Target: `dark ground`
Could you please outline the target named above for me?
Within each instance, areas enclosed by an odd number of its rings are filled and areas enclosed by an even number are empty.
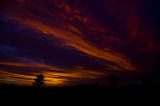
[[[23,86],[18,86],[5,84],[1,84],[0,87],[0,97],[4,98],[5,97],[9,97],[11,98],[18,97],[43,98],[47,97],[52,98],[80,98],[78,97],[85,98],[112,98],[131,97],[151,97],[148,95],[160,96],[160,86],[148,82],[147,84],[143,83],[144,84],[131,84],[127,86],[119,88],[118,87],[114,88],[106,87],[99,86],[98,84],[92,85],[84,85],[68,87],[45,87],[39,88]]]
[[[100,87],[96,85],[83,86],[67,87],[60,88],[58,87],[48,88],[50,87],[44,88],[24,87],[19,87],[12,85],[1,85],[0,96],[1,104],[12,104],[29,105],[27,106],[36,104],[36,106],[39,105],[46,105],[44,106],[50,105],[57,106],[61,105],[63,106],[67,105],[67,106],[71,104],[72,105],[76,106],[78,105],[82,106],[87,105],[91,106],[93,105],[100,106],[104,106],[104,105],[108,106],[109,104],[117,106],[121,106],[123,104],[127,104],[128,106],[132,105],[136,106],[142,104],[142,106],[145,104],[151,103],[151,106],[156,106],[153,104],[155,104],[159,103],[160,97],[160,86],[150,85],[151,86],[139,85],[132,85],[121,88],[116,88]]]

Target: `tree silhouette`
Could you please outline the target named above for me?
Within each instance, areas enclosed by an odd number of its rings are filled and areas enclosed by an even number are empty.
[[[43,87],[44,83],[44,75],[42,74],[36,75],[36,79],[35,77],[34,80],[36,82],[33,82],[33,86],[37,88],[39,88]]]

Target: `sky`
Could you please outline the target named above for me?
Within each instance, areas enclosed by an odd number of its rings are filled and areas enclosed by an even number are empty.
[[[59,86],[98,83],[103,82],[102,78],[106,78],[109,73],[130,73],[127,78],[136,73],[143,73],[143,76],[148,76],[148,73],[159,75],[158,68],[159,70],[159,49],[160,51],[159,27],[160,23],[159,18],[159,9],[158,2],[147,0],[73,0],[1,0],[0,3],[0,83],[9,83],[20,85],[32,85],[33,80],[37,74],[43,74],[45,77],[45,84],[51,86]]]

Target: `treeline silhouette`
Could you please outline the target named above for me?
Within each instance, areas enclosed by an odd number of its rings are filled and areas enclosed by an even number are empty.
[[[66,97],[106,97],[104,96],[108,97],[123,96],[121,95],[126,96],[131,95],[129,96],[138,95],[145,95],[150,93],[151,94],[159,94],[160,86],[160,84],[158,83],[154,83],[156,82],[151,79],[145,79],[144,81],[131,83],[123,87],[118,87],[117,84],[119,79],[117,75],[113,74],[112,73],[108,79],[108,82],[109,86],[102,86],[97,83],[88,85],[67,86],[63,87],[47,87],[43,86],[44,82],[44,76],[42,75],[37,75],[35,79],[33,81],[33,86],[18,86],[11,84],[0,84],[0,97],[13,97],[17,96],[22,97],[28,96],[29,97],[55,97],[57,98]]]

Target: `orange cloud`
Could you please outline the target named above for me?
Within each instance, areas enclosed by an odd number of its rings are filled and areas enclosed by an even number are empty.
[[[55,37],[61,41],[62,41],[66,44],[65,45],[75,48],[75,49],[80,51],[88,55],[98,58],[114,63],[118,66],[122,68],[122,70],[134,70],[135,68],[129,61],[127,58],[122,55],[118,53],[114,53],[112,50],[106,49],[105,50],[97,48],[96,45],[95,45],[87,40],[86,40],[80,36],[84,36],[83,35],[79,30],[77,31],[77,28],[75,28],[74,27],[75,26],[69,27],[71,26],[70,24],[68,28],[72,28],[71,29],[67,30],[64,28],[60,28],[52,26],[50,26],[43,22],[39,22],[41,21],[26,18],[26,19],[17,18],[13,18],[23,23],[24,24],[29,26],[43,33],[46,33],[43,35],[47,36],[51,36]],[[72,31],[75,31],[75,29],[78,34],[71,32]],[[65,27],[67,27],[66,25]],[[68,30],[72,30],[70,31]]]
[[[62,69],[52,66],[51,66],[44,64],[35,62],[29,63],[24,63],[20,62],[22,63],[18,62],[0,62],[0,65],[5,65],[19,67],[25,67],[36,68],[50,70],[62,70]]]
[[[22,85],[26,85],[31,86],[33,81],[34,81],[35,75],[39,74],[43,74],[45,77],[45,85],[48,86],[64,86],[69,84],[72,85],[72,83],[71,82],[75,80],[88,79],[94,79],[99,77],[105,75],[104,73],[96,71],[97,70],[86,70],[81,68],[81,69],[75,67],[75,68],[68,69],[64,69],[52,66],[49,66],[45,64],[37,63],[20,63],[4,62],[0,62],[0,65],[5,65],[17,67],[34,68],[29,74],[24,74],[25,72],[18,71],[20,72],[16,73],[18,72],[13,72],[11,71],[15,68],[8,69],[2,68],[4,69],[0,69],[0,82],[10,83],[15,84]],[[37,70],[42,70],[39,72],[35,71]]]
[[[79,28],[79,25],[75,25],[70,24],[75,22],[73,21],[77,20],[75,16],[81,17],[82,18],[78,18],[81,24],[87,24],[85,28],[89,28],[85,30],[89,30],[93,27],[97,30],[101,32],[100,30],[106,31],[106,28],[99,24],[95,21],[86,16],[81,13],[80,9],[70,6],[72,5],[67,4],[62,1],[57,1],[51,2],[53,1],[48,1],[49,4],[55,6],[59,9],[49,9],[44,7],[46,6],[40,3],[41,2],[36,3],[36,2],[27,1],[24,3],[19,0],[17,0],[17,8],[14,9],[16,10],[11,10],[12,14],[7,16],[18,21],[23,24],[28,26],[36,30],[41,32],[45,36],[51,36],[58,39],[58,40],[62,42],[67,46],[71,47],[84,53],[87,55],[107,61],[114,64],[114,67],[116,67],[122,70],[136,70],[135,66],[133,65],[127,57],[120,53],[107,48],[103,49],[98,48],[95,44],[85,39],[86,34]],[[63,18],[60,14],[64,15],[67,19],[66,19]],[[83,22],[83,18],[87,19],[88,21]],[[75,20],[69,21],[68,19],[74,19]],[[28,8],[28,6],[30,6],[33,8]],[[76,12],[73,10],[76,10],[80,12]],[[93,35],[96,36],[100,36],[98,35]],[[44,17],[48,17],[47,19]],[[89,32],[93,32],[92,30]],[[101,41],[104,42],[106,41]]]
[[[0,73],[0,82],[11,83],[11,84],[22,85],[31,86],[34,81],[35,75],[33,75],[19,74],[10,72],[2,71]],[[55,86],[66,85],[66,81],[68,81],[68,80],[64,78],[60,78],[52,77],[45,76],[45,86],[53,86],[51,85]]]

